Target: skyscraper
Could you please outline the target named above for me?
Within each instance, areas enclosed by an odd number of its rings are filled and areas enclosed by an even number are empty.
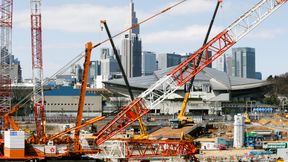
[[[227,68],[226,63],[226,55],[225,54],[223,55],[218,58],[212,63],[212,67],[220,71],[227,72],[226,66]]]
[[[142,54],[142,73],[143,77],[145,75],[152,75],[155,70],[157,70],[156,59],[156,54],[153,52],[147,51],[143,51]]]
[[[100,67],[101,71],[102,80],[105,81],[106,81],[113,78],[113,75],[119,74],[120,72],[119,64],[118,63],[114,56],[111,55],[109,50],[108,48],[104,48],[102,49],[101,50],[101,69]]]
[[[167,68],[173,66],[177,65],[182,62],[181,61],[182,56],[178,54],[172,53],[164,53],[162,54],[158,54],[157,56],[158,68],[159,70]]]
[[[71,72],[72,73],[70,73],[73,79],[73,82],[77,83],[82,81],[82,75],[83,71],[82,67],[78,64],[76,64],[72,67]]]
[[[226,71],[225,72],[230,76],[232,76],[232,58],[231,54],[229,55],[224,54],[226,55],[226,60],[225,58],[226,62]]]
[[[101,75],[101,62],[99,61],[90,61],[89,74],[88,79],[88,83],[91,85],[93,85],[95,80],[97,79],[95,78],[99,75]]]
[[[262,73],[260,72],[255,72],[255,79],[262,80]]]
[[[129,77],[134,77],[141,76],[142,69],[141,71],[142,59],[141,54],[142,48],[142,44],[141,40],[139,36],[139,26],[137,27],[132,29],[126,34],[125,34],[123,40],[122,38],[122,42],[121,55],[122,53],[121,61],[125,72],[128,78]],[[134,10],[134,5],[133,1],[131,1],[130,6],[130,18],[129,26],[133,26],[133,25],[138,23],[138,20],[136,16],[136,12]]]
[[[240,77],[245,78],[255,78],[255,50],[254,48],[244,47],[240,47],[238,48],[232,48],[232,76]]]
[[[14,55],[10,54],[9,57],[6,58],[4,62],[8,65],[10,66],[9,72],[10,78],[13,84],[14,83],[21,83],[22,81],[22,69],[20,63],[20,62],[16,57],[15,59]],[[0,71],[1,73],[4,69],[4,66],[6,65],[1,64],[0,67]],[[1,54],[5,53],[5,52],[9,52],[4,49],[3,49],[2,50]],[[4,52],[2,51],[4,50]]]

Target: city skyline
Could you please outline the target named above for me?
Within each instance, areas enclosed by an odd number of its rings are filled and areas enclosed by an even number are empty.
[[[129,14],[129,0],[118,2],[114,0],[108,0],[104,2],[85,1],[85,3],[75,0],[69,1],[65,0],[60,2],[52,0],[48,2],[43,0],[43,10],[42,14],[43,18],[43,50],[44,76],[49,77],[61,67],[65,63],[84,50],[84,45],[87,41],[92,40],[94,44],[108,37],[105,32],[100,32],[99,20],[109,17],[108,22],[112,33],[123,30],[127,25],[127,18],[125,15]],[[204,38],[211,15],[216,2],[212,1],[204,1],[192,0],[178,7],[141,26],[141,34],[143,46],[143,50],[152,51],[158,53],[187,53],[198,49]],[[273,15],[269,23],[262,24],[248,36],[237,44],[237,47],[249,46],[257,49],[259,59],[256,58],[256,67],[257,71],[262,71],[264,80],[270,74],[275,75],[285,73],[287,69],[284,62],[279,62],[278,59],[271,59],[270,56],[277,52],[277,58],[287,58],[284,51],[286,51],[285,40],[288,35],[287,28],[284,27],[288,22],[281,21],[288,15],[284,14],[288,6],[284,6],[278,12]],[[12,45],[13,53],[21,62],[23,66],[23,78],[27,78],[31,77],[31,53],[29,9],[29,3],[18,0],[15,0],[14,7],[13,41]],[[211,36],[213,36],[231,23],[245,11],[258,1],[254,0],[247,2],[241,2],[235,1],[227,2],[225,0],[215,21]],[[172,1],[146,1],[134,0],[136,10],[140,20],[159,11],[174,2]],[[114,40],[118,49],[120,46],[120,37]],[[99,57],[99,52],[95,49],[93,57]],[[93,10],[91,15],[86,13]],[[104,47],[111,47],[108,43]],[[224,14],[224,11],[230,13],[232,14]],[[244,6],[239,9],[239,5]],[[76,14],[75,10],[80,10]],[[119,14],[124,16],[119,17]]]
[[[142,68],[141,70],[142,59],[141,55],[142,49],[142,44],[140,36],[140,26],[137,26],[137,27],[130,30],[122,37],[121,44],[121,56],[122,54],[121,60],[123,67],[127,77],[134,77],[141,76]],[[136,11],[134,9],[134,4],[132,0],[131,0],[130,5],[130,14],[128,19],[130,20],[129,24],[131,24],[128,26],[134,26],[132,25],[138,24],[138,19],[136,15]]]

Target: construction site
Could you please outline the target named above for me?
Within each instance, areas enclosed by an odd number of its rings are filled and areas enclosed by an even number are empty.
[[[12,44],[12,26],[13,4],[13,0],[2,0],[0,7],[1,16],[0,21],[1,37],[0,100],[0,160],[13,161],[55,161],[59,160],[90,161],[156,161],[225,162],[254,161],[281,162],[288,161],[288,113],[284,111],[286,102],[281,107],[256,102],[257,97],[265,93],[262,87],[268,87],[272,84],[265,81],[247,80],[228,77],[224,74],[208,68],[209,65],[231,48],[239,41],[260,25],[263,20],[269,22],[269,16],[286,4],[287,0],[261,0],[244,13],[239,13],[238,18],[213,38],[209,37],[220,6],[226,0],[215,0],[215,7],[202,45],[175,66],[157,71],[148,77],[130,77],[131,73],[126,71],[114,41],[118,37],[137,29],[141,25],[186,3],[187,0],[175,1],[166,8],[136,23],[114,35],[111,34],[106,19],[99,22],[103,31],[107,36],[99,42],[87,42],[83,47],[84,51],[74,58],[66,58],[69,62],[47,79],[43,76],[42,35],[41,0],[30,0],[30,9],[32,65],[32,86],[26,89],[14,86],[11,75],[11,61],[6,58],[11,58]],[[105,43],[112,48],[112,53],[119,67],[121,77],[110,80],[103,81],[105,88],[89,88],[89,80],[92,51]],[[82,64],[81,81],[72,88],[57,86],[50,88],[48,83],[55,78],[70,70],[77,63]],[[212,104],[206,107],[198,105],[205,105],[208,100],[203,101],[192,97],[200,81],[213,85],[208,90],[209,95],[215,95],[208,101]],[[225,99],[232,99],[239,98],[250,95],[256,100],[242,101],[236,105],[226,102],[221,104],[221,111],[216,104]],[[227,90],[221,89],[225,83],[231,88]],[[24,115],[30,106],[32,115]],[[192,101],[197,104],[197,108],[191,109]],[[113,102],[118,104],[115,109],[110,108]],[[183,96],[172,101],[171,96]],[[68,92],[74,95],[67,98]]]

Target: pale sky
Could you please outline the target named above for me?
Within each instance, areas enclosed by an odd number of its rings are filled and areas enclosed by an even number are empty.
[[[100,30],[100,20],[106,19],[110,28],[111,33],[115,34],[126,28],[128,23],[129,7],[130,0],[42,0],[43,55],[44,73],[44,77],[49,77],[78,54],[83,51],[86,42],[91,40],[94,44],[107,38],[106,32]],[[188,0],[188,1],[155,19],[144,24],[140,28],[140,34],[142,41],[142,49],[148,51],[159,53],[171,52],[182,53],[192,52],[198,49],[202,43],[206,33],[208,25],[212,16],[217,0]],[[288,16],[287,12],[288,8],[288,4],[286,4],[268,18],[253,31],[237,43],[234,47],[251,47],[256,48],[256,71],[262,72],[264,79],[271,74],[275,75],[288,72],[287,59],[288,61]],[[31,78],[32,74],[31,69],[31,44],[30,21],[30,0],[14,0],[13,30],[12,47],[12,52],[21,62],[23,74],[23,78]],[[231,24],[235,20],[255,4],[259,1],[257,0],[224,0],[215,21],[210,38],[211,38]],[[138,19],[141,20],[178,1],[175,0],[134,0],[136,10]],[[93,60],[99,58],[99,50],[93,51]],[[120,48],[120,37],[115,40],[116,46]],[[100,47],[110,47],[110,44],[105,44]]]

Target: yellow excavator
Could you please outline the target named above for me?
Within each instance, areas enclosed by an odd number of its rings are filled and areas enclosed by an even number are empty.
[[[185,93],[181,108],[177,118],[168,120],[170,121],[171,128],[176,129],[183,127],[186,123],[193,123],[193,121],[192,117],[189,117],[185,116],[186,106],[187,108],[187,103],[189,99],[190,95],[190,91],[191,91],[194,80],[195,77],[193,77],[187,85],[184,85],[184,91]],[[204,41],[203,44],[204,45],[207,43],[212,27],[217,13],[220,5],[223,1],[224,0],[217,0],[217,4],[212,17],[207,33]],[[197,61],[196,66],[197,67],[198,67],[202,58],[202,56],[201,55]]]
[[[247,111],[244,113],[244,119],[245,117],[244,123],[247,124],[251,124],[251,120]]]

